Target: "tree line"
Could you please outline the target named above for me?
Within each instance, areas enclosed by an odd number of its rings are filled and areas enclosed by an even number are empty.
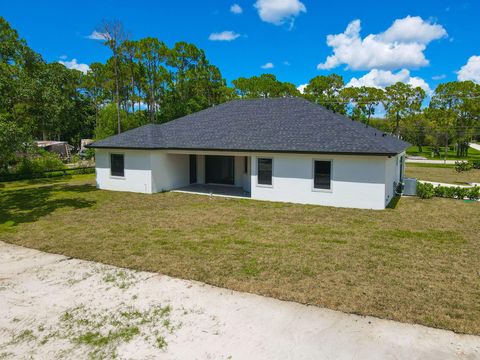
[[[468,152],[468,142],[479,137],[480,123],[480,85],[470,82],[452,82],[440,84],[432,94],[426,94],[423,89],[402,83],[397,83],[382,89],[374,87],[347,87],[340,75],[317,76],[310,80],[301,93],[293,83],[279,81],[273,74],[237,78],[229,87],[218,68],[209,62],[204,51],[189,43],[179,42],[170,47],[157,38],[129,39],[120,22],[103,23],[98,30],[112,55],[105,63],[92,63],[87,74],[66,67],[58,62],[47,63],[42,56],[31,49],[6,20],[0,17],[0,171],[19,160],[18,156],[33,139],[64,140],[78,147],[81,138],[94,138],[99,139],[149,123],[161,123],[237,98],[301,96],[332,111],[349,116],[352,120],[375,126],[401,137],[418,146],[431,145],[434,149],[455,144],[459,156]],[[378,119],[379,110],[385,114],[384,119]],[[430,102],[426,104],[427,95],[431,95]]]

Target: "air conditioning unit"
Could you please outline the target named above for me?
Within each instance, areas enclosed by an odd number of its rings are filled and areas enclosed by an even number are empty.
[[[405,178],[404,181],[403,195],[412,196],[416,196],[417,190],[417,179],[413,178]]]

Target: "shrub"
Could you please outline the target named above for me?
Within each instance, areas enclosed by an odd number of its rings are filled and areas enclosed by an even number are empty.
[[[470,190],[469,188],[459,187],[455,187],[452,189],[455,189],[454,193],[454,197],[458,199],[463,199],[468,195]]]
[[[65,168],[65,165],[57,154],[43,151],[36,156],[32,157],[27,157],[22,160],[19,165],[16,172],[20,174],[36,174],[54,170],[61,170]]]
[[[458,172],[468,171],[472,169],[473,165],[473,164],[467,161],[456,161],[455,164],[455,170]]]
[[[472,163],[472,167],[475,169],[480,169],[480,160],[473,160]]]
[[[473,187],[468,189],[468,192],[466,196],[467,197],[472,200],[476,200],[480,199],[480,187],[476,186]]]
[[[435,190],[433,185],[429,183],[424,183],[418,182],[417,185],[417,196],[418,196],[423,199],[428,199],[433,197],[434,195],[435,197]]]

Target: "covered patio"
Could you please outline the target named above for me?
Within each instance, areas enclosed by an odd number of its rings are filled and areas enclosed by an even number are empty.
[[[175,192],[179,192],[196,194],[203,195],[218,196],[240,198],[251,198],[250,192],[245,191],[242,187],[230,186],[226,185],[208,184],[190,184],[190,185],[173,190]]]

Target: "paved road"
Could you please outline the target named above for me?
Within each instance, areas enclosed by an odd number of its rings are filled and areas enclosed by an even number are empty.
[[[427,159],[423,160],[419,159],[405,159],[406,163],[432,164],[455,164],[455,160],[431,160]]]
[[[34,358],[38,359],[104,357],[114,354],[120,359],[229,359],[406,359],[411,360],[480,359],[480,337],[459,335],[452,332],[373,318],[346,314],[315,307],[217,288],[196,282],[181,280],[153,273],[132,271],[0,243],[0,358]],[[171,306],[168,311],[157,311],[160,306]]]

